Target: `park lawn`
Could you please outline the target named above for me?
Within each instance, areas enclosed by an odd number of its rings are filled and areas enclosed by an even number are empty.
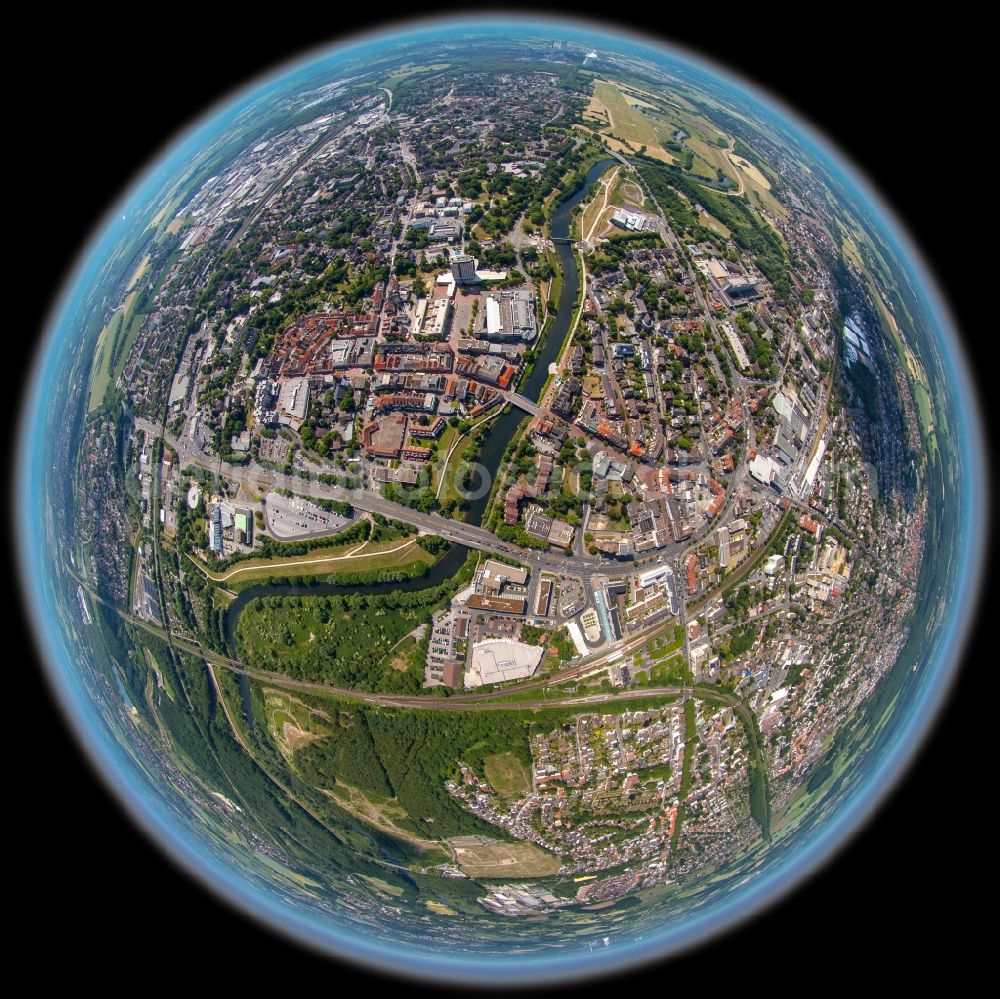
[[[438,498],[442,504],[452,499],[464,501],[465,497],[460,493],[457,487],[458,476],[463,462],[462,454],[464,447],[460,444],[450,458],[442,472],[443,482]]]
[[[711,215],[703,209],[699,215],[698,220],[700,224],[719,233],[728,239],[731,235],[731,230],[715,217]]]
[[[447,468],[443,461],[444,457],[448,454],[450,448],[459,434],[458,428],[448,424],[437,442],[437,450],[433,467],[432,486],[437,493],[442,477],[447,474]],[[457,447],[456,451],[462,449]]]
[[[300,597],[259,599],[251,602],[241,613],[237,627],[238,642],[248,663],[252,665],[266,664],[276,659],[279,664],[288,663],[306,667],[305,657],[329,659],[346,666],[355,666],[370,671],[373,664],[380,663],[400,640],[426,617],[426,609],[419,607],[371,610],[359,613],[336,609],[326,614],[318,604],[322,598]]]
[[[666,684],[689,683],[693,682],[693,676],[683,654],[678,653],[665,660],[655,661],[651,666],[649,672],[650,680],[656,684]]]
[[[654,662],[664,659],[682,647],[684,640],[684,629],[682,625],[675,625],[672,635],[665,632],[655,637],[648,642],[644,650],[648,658]]]
[[[441,474],[444,480],[438,498],[442,504],[452,499],[466,502],[466,496],[460,492],[457,486],[457,475],[463,463],[462,453],[469,447],[470,434],[466,434],[459,442]],[[503,412],[503,407],[498,407],[480,419],[473,425],[473,429],[494,419]],[[447,453],[447,447],[439,447],[438,453],[442,456]]]
[[[391,668],[400,672],[404,672],[414,665],[420,646],[418,639],[412,635],[408,635],[387,654],[389,658],[388,664]]]

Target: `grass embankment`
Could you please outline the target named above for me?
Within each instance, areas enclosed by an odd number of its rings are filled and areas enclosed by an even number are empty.
[[[684,701],[685,727],[685,741],[679,795],[679,804],[671,842],[671,854],[675,851],[679,843],[682,826],[686,811],[685,800],[691,788],[694,756],[697,740],[697,722],[695,701],[690,698]]]
[[[214,582],[240,586],[276,577],[328,576],[399,568],[416,565],[429,566],[435,561],[435,557],[423,549],[414,538],[390,541],[378,544],[358,543],[319,549],[297,556],[247,560],[221,572],[215,572],[196,559],[192,559],[201,571]]]

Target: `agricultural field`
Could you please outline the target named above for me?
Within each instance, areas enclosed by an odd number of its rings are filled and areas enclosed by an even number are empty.
[[[644,109],[652,109],[653,105],[625,91],[620,84],[598,79],[595,83],[593,104],[602,106],[609,122],[607,129],[611,136],[629,143],[637,149],[645,145],[647,155],[666,163],[674,163],[674,158],[663,146],[654,122],[644,113]]]
[[[95,351],[95,360],[88,401],[88,412],[92,412],[102,404],[110,382],[113,363],[113,349],[119,335],[123,317],[123,310],[119,309],[112,316],[99,335]]]
[[[456,860],[466,874],[474,878],[540,877],[557,873],[560,866],[559,859],[530,842],[517,842],[513,843],[495,842],[489,843],[469,842],[463,837],[461,841],[450,841]]]
[[[762,172],[753,164],[744,158],[731,152],[727,154],[730,162],[740,170],[746,176],[748,180],[752,181],[760,187],[769,191],[771,190],[771,184]]]

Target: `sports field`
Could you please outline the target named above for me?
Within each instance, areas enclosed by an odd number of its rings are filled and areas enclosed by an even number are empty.
[[[489,783],[498,794],[505,797],[517,797],[531,790],[531,781],[530,776],[521,762],[513,753],[507,752],[502,754],[486,757],[484,761],[485,775]]]

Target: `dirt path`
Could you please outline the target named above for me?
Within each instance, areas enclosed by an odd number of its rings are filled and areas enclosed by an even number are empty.
[[[610,176],[606,178],[602,178],[601,182],[604,186],[604,192],[603,203],[595,219],[586,235],[583,235],[583,241],[589,245],[590,241],[595,229],[600,222],[607,207],[611,189],[621,167],[615,167]]]

